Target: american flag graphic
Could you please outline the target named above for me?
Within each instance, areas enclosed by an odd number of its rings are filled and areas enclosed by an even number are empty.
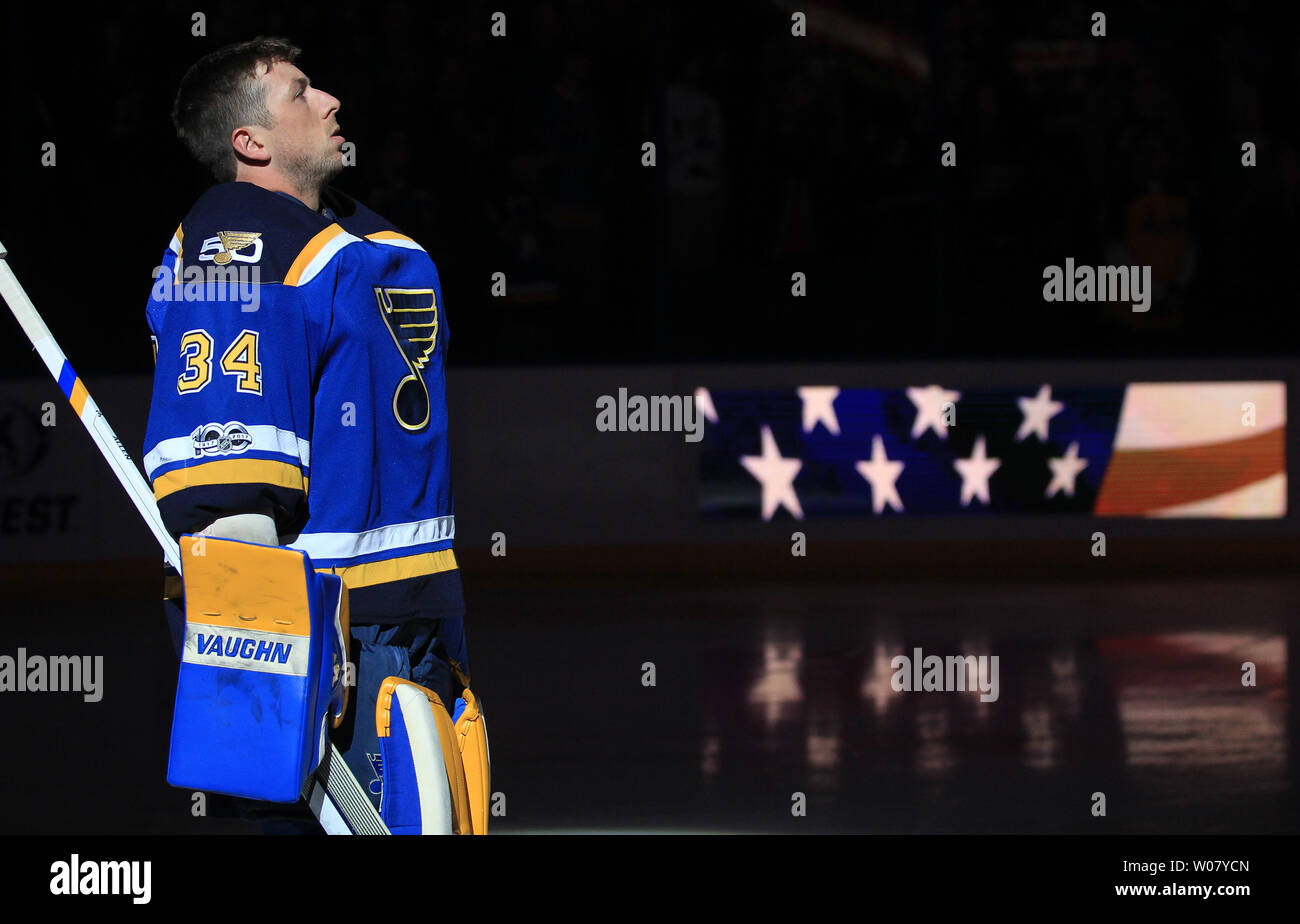
[[[696,390],[696,401],[707,421],[701,450],[699,508],[704,517],[802,519],[832,516],[1091,514],[1100,516],[1273,518],[1286,515],[1285,385],[1279,381],[1220,383],[1141,383],[1104,387],[970,388],[935,384],[889,389],[808,386],[785,390]]]

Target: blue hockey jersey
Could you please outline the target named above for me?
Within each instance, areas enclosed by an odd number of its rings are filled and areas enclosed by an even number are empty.
[[[217,184],[202,195],[178,227],[156,274],[146,313],[155,346],[155,376],[145,444],[145,468],[165,523],[173,535],[200,530],[219,516],[258,511],[273,515],[282,543],[306,552],[318,570],[338,573],[350,590],[351,621],[360,625],[463,614],[461,584],[452,548],[455,535],[444,382],[448,330],[437,269],[423,248],[369,209],[333,189],[322,192],[323,214],[288,195],[243,182]]]

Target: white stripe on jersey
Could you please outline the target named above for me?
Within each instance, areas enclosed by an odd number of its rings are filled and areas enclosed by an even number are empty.
[[[246,427],[253,440],[249,450],[278,452],[307,468],[310,464],[310,442],[297,437],[293,432],[268,425],[255,425]],[[158,444],[144,457],[144,466],[148,477],[152,480],[154,471],[167,463],[196,459],[193,435],[165,439]],[[244,453],[233,453],[233,457]],[[213,460],[219,457],[207,456]]]
[[[341,249],[351,243],[360,241],[363,239],[345,232],[334,236],[307,265],[303,270],[298,278],[297,285],[305,285],[324,269],[337,253]]]
[[[299,534],[287,547],[305,551],[313,561],[332,559],[347,559],[378,552],[395,550],[436,541],[454,539],[454,516],[442,516],[424,520],[381,527],[357,533],[328,532]]]

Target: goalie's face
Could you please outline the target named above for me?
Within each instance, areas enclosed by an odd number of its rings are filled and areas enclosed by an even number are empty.
[[[279,60],[257,79],[265,85],[267,107],[274,120],[273,128],[257,127],[252,128],[252,138],[262,146],[261,155],[269,157],[269,164],[301,189],[319,188],[342,169],[344,138],[339,132],[337,116],[340,106],[339,99],[311,85],[306,75],[292,63]]]

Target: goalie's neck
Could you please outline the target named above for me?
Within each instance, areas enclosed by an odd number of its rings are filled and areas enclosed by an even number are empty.
[[[311,208],[306,203],[289,193],[279,190],[272,190],[282,196],[301,205],[305,208]],[[322,206],[317,212],[331,221],[338,220],[332,209],[327,206]]]

